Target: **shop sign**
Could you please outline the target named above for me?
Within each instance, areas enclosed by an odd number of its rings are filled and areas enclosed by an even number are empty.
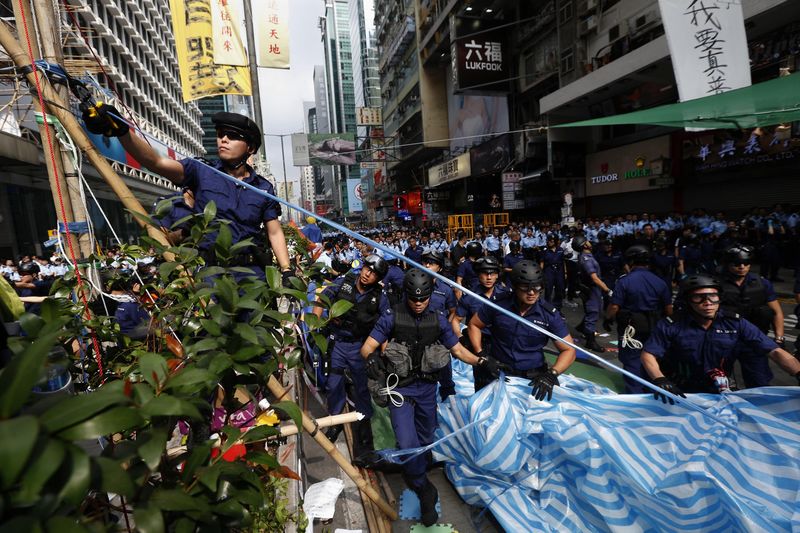
[[[670,152],[670,136],[662,136],[653,139],[587,155],[586,160],[587,169],[586,187],[588,196],[593,196],[645,190],[673,184],[662,180],[664,169],[669,169],[668,159]]]
[[[431,203],[439,201],[446,201],[450,199],[450,190],[438,190],[426,189],[424,192],[424,201],[427,203]]]
[[[700,135],[691,141],[683,144],[684,169],[700,173],[709,173],[728,170],[732,168],[769,165],[776,163],[794,163],[800,159],[800,136],[794,134],[788,125],[780,125],[773,128],[758,129],[752,132],[741,132],[737,137],[728,132],[719,132]]]
[[[439,165],[432,167],[428,170],[428,183],[429,187],[436,187],[446,183],[471,176],[470,154],[468,152]]]
[[[522,185],[521,181],[523,174],[520,172],[505,172],[501,175],[502,189],[502,202],[504,210],[520,209],[524,208],[524,200],[522,197]]]
[[[451,35],[455,36],[451,43],[451,51],[453,86],[456,92],[473,88],[484,92],[494,90],[507,91],[507,81],[510,76],[510,63],[512,56],[509,52],[507,38],[509,34],[507,28],[491,29],[488,24],[497,25],[503,22],[498,20],[489,20],[455,16],[451,19]],[[505,82],[506,87],[499,85]]]

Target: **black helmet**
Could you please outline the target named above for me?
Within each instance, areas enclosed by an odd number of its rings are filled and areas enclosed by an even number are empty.
[[[718,279],[712,276],[705,274],[697,274],[695,275],[691,275],[684,279],[680,284],[680,293],[686,297],[694,290],[704,288],[715,288],[718,292],[721,291],[721,285]]]
[[[38,264],[34,261],[29,261],[31,262],[26,262],[19,265],[18,269],[18,273],[28,275],[28,274],[32,275],[40,273],[40,268]]]
[[[643,244],[636,244],[626,249],[624,253],[624,258],[627,263],[632,264],[645,265],[649,263],[651,256],[651,251],[649,247]]]
[[[543,274],[541,269],[538,264],[530,260],[521,260],[512,269],[510,275],[511,283],[514,285],[541,285],[543,281]]]
[[[473,265],[473,270],[477,273],[488,273],[492,272],[499,273],[501,268],[499,261],[493,256],[489,256],[485,257],[482,257],[475,261]]]
[[[425,262],[429,262],[437,264],[440,266],[444,266],[444,255],[440,252],[431,250],[422,255]]]
[[[381,257],[375,254],[370,254],[364,259],[363,263],[364,267],[370,268],[374,272],[377,274],[379,280],[383,279],[383,277],[387,274],[388,270],[388,265],[386,261]]]
[[[584,246],[588,241],[584,235],[578,235],[572,238],[571,246],[574,251],[581,252]]]
[[[561,239],[560,238],[558,234],[553,232],[551,232],[547,234],[546,241],[550,241],[557,242]]]
[[[262,140],[261,132],[257,124],[250,118],[237,113],[223,112],[218,112],[211,117],[215,128],[229,128],[243,135],[256,152],[260,148]]]
[[[466,256],[472,258],[481,256],[483,252],[483,248],[480,242],[472,241],[466,244]]]
[[[736,244],[725,250],[724,259],[724,263],[727,264],[751,263],[755,253],[752,247],[740,244]]]
[[[509,244],[509,249],[512,254],[518,253],[520,250],[520,243],[517,241],[510,241]]]
[[[429,297],[433,291],[434,285],[432,277],[428,274],[417,268],[412,268],[404,275],[403,287],[406,295],[411,298],[422,299]]]
[[[605,230],[601,230],[597,232],[597,237],[599,241],[605,241],[608,239],[609,235],[607,231]]]

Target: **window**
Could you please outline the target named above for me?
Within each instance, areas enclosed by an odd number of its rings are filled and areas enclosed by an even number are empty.
[[[563,50],[561,54],[561,72],[566,73],[574,70],[574,55],[573,50],[571,47]]]
[[[569,0],[561,4],[558,14],[558,20],[559,24],[564,24],[573,18],[573,4],[571,0]]]

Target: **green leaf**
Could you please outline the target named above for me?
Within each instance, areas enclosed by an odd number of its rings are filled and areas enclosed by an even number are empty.
[[[67,440],[77,440],[92,439],[131,429],[144,423],[144,419],[135,409],[126,407],[114,407],[87,420],[64,430],[59,433],[60,437]]]
[[[24,506],[34,504],[40,496],[41,491],[45,484],[59,468],[66,454],[66,450],[60,441],[53,439],[48,439],[44,445],[44,449],[38,450],[30,465],[27,466],[21,480],[21,487],[15,499],[17,504]]]
[[[246,341],[252,344],[259,344],[259,340],[256,332],[253,327],[248,324],[244,323],[238,323],[234,328],[234,332],[240,337]]]
[[[142,378],[155,389],[158,390],[160,386],[167,378],[168,372],[166,360],[160,355],[150,352],[145,352],[139,356],[139,364]]]
[[[219,324],[211,320],[205,319],[201,319],[200,322],[201,326],[211,335],[216,337],[222,335],[222,330]]]
[[[171,526],[174,533],[194,533],[197,529],[197,525],[195,521],[187,517],[181,517],[174,522]]]
[[[168,437],[167,430],[162,428],[154,428],[147,432],[137,432],[137,442],[141,441],[138,450],[140,456],[151,470],[155,471],[159,464],[163,455]]]
[[[86,453],[81,449],[73,445],[69,445],[67,450],[69,455],[70,465],[68,472],[68,478],[61,490],[59,497],[74,505],[78,504],[85,499],[90,485],[91,475],[90,460]]]
[[[161,394],[142,406],[141,411],[146,417],[165,416],[189,417],[195,419],[201,419],[202,417],[196,406],[187,401],[165,394]]]
[[[252,428],[243,435],[241,439],[243,443],[246,443],[263,440],[267,438],[279,435],[279,429],[276,427],[265,425],[261,425]]]
[[[47,521],[45,525],[45,531],[48,533],[87,533],[90,531],[79,523],[77,518],[71,518],[64,516],[52,516]]]
[[[283,401],[276,404],[271,405],[272,408],[283,412],[290,416],[298,429],[302,430],[303,426],[302,419],[303,421],[303,416],[301,411],[299,407],[294,402],[288,401]]]
[[[175,489],[157,489],[152,495],[149,500],[150,504],[159,508],[164,511],[204,511],[203,506],[200,500],[192,497],[181,490]]]
[[[137,507],[134,511],[134,518],[136,525],[137,531],[141,533],[164,533],[165,531],[163,516],[160,509],[152,505]]]
[[[218,266],[208,266],[199,270],[196,275],[196,279],[204,280],[209,277],[214,276],[218,276],[225,273],[226,269],[222,267]],[[201,296],[203,295],[199,290],[196,296]]]
[[[122,381],[109,383],[91,394],[84,394],[67,398],[46,411],[40,418],[40,422],[49,432],[53,433],[86,420],[98,413],[114,405],[126,405],[130,401],[122,391]]]
[[[39,431],[39,427],[37,419],[31,416],[23,416],[0,422],[0,458],[2,458],[2,468],[0,468],[0,486],[4,489],[13,484],[25,466],[34,449],[35,444]]]
[[[170,377],[165,385],[164,390],[182,389],[187,388],[194,392],[199,392],[213,385],[219,379],[216,375],[208,370],[197,368],[184,368],[176,374]]]
[[[276,469],[280,467],[280,464],[276,457],[263,451],[255,451],[248,453],[244,458],[249,462],[258,464],[263,465],[270,469]]]
[[[220,226],[215,244],[215,250],[218,257],[226,258],[230,257],[230,249],[232,242],[232,234],[228,224]]]
[[[319,328],[322,324],[323,320],[312,313],[304,313],[304,317],[303,319],[306,324],[310,330],[315,330]]]
[[[26,515],[24,516],[19,516],[2,523],[2,528],[0,531],[12,533],[20,532],[31,533],[41,533],[44,532],[37,516]]]
[[[104,457],[96,457],[91,459],[96,466],[100,476],[100,486],[104,492],[111,492],[128,497],[132,497],[135,493],[135,486],[128,473],[120,464],[112,459]]]
[[[153,219],[153,218],[146,214],[135,211],[128,209],[127,211],[140,221],[148,225],[157,228],[161,228],[160,224]]]
[[[156,217],[160,219],[165,217],[172,211],[173,205],[173,198],[166,198],[158,202],[154,211]]]
[[[219,347],[220,341],[216,338],[205,338],[195,343],[191,346],[191,350],[196,353],[209,350],[214,350]]]
[[[316,332],[311,332],[311,335],[316,345],[323,354],[327,353],[328,345],[328,339],[326,336]]]
[[[193,478],[198,468],[207,464],[210,457],[211,447],[207,442],[196,446],[190,451],[188,457],[185,462],[182,475],[184,484],[188,484]]]
[[[352,303],[344,300],[337,300],[330,309],[329,314],[329,318],[335,318],[339,317],[343,315],[352,308]]]
[[[160,265],[159,270],[160,279],[164,280],[168,279],[171,273],[177,268],[178,268],[179,264],[174,262],[165,262]]]
[[[0,375],[0,419],[5,419],[10,417],[18,411],[29,397],[33,386],[39,381],[45,361],[50,350],[61,332],[54,331],[40,337],[32,343],[20,354],[13,358]]]
[[[294,320],[293,316],[288,313],[282,313],[272,310],[267,310],[263,312],[267,316],[280,323],[283,322],[289,322]]]
[[[47,299],[40,303],[40,310],[39,314],[46,323],[52,322],[59,319],[62,313],[59,302],[53,299]]]
[[[203,213],[204,218],[207,223],[212,221],[216,217],[217,213],[217,209],[216,205],[214,201],[210,201],[205,207]]]
[[[266,279],[268,284],[271,289],[276,290],[282,287],[282,279],[281,274],[278,269],[273,266],[269,266],[265,268]]]

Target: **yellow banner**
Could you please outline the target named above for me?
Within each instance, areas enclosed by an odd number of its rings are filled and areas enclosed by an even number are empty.
[[[214,53],[214,62],[219,65],[225,65],[248,66],[247,53],[241,35],[241,19],[242,5],[241,0],[211,0]]]
[[[257,0],[252,3],[252,21],[256,38],[257,54],[257,66],[266,68],[290,69],[289,24],[289,0]]]
[[[248,67],[215,64],[214,59],[212,29],[211,0],[170,0],[170,6],[181,78],[182,92],[184,101],[191,101],[204,97],[225,94],[252,95],[252,90]]]

